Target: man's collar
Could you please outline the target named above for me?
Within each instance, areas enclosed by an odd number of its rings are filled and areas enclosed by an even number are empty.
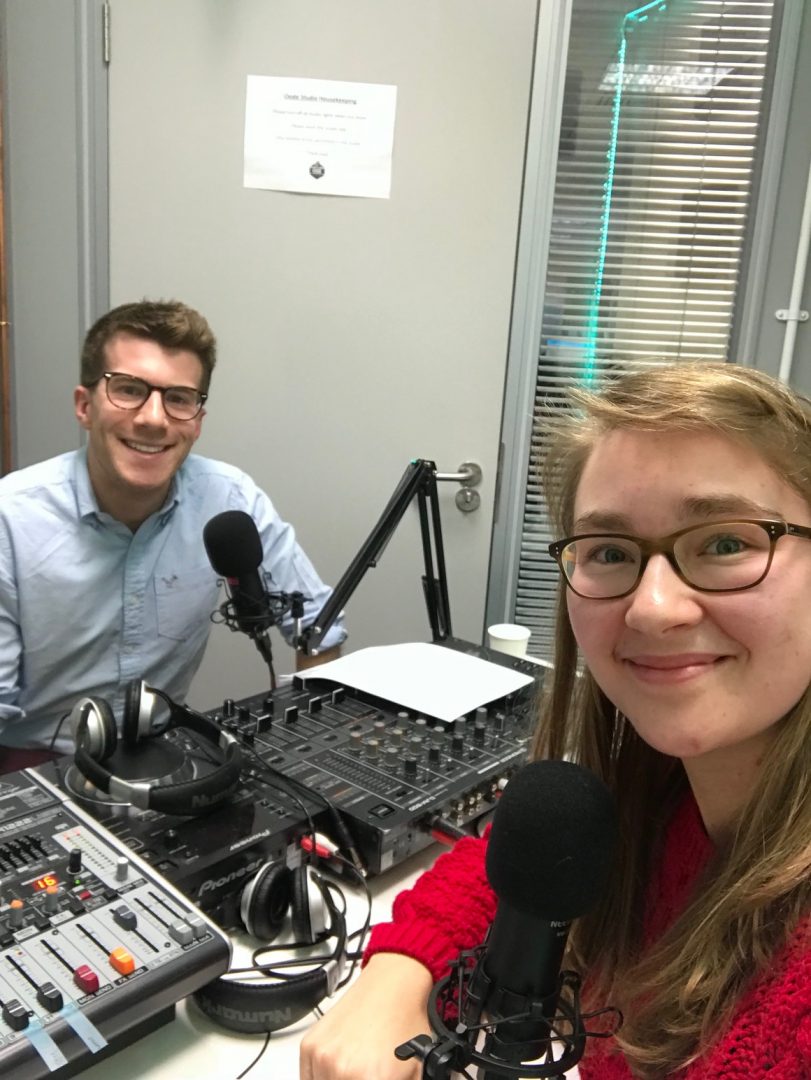
[[[95,494],[90,481],[87,460],[87,448],[85,444],[77,453],[74,459],[74,482],[77,504],[77,509],[80,519],[85,519],[97,516],[100,512]]]
[[[90,480],[87,459],[87,447],[83,446],[77,453],[74,462],[74,481],[78,514],[81,520],[93,519],[98,521],[103,513],[100,508]],[[183,472],[183,464],[173,478],[164,503],[157,512],[165,523],[172,515],[176,506],[182,501],[184,485]]]

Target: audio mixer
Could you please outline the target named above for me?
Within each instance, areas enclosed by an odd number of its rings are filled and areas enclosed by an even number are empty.
[[[18,1080],[71,1076],[173,1018],[175,1002],[227,970],[231,944],[184,896],[33,770],[0,776],[0,1075]]]
[[[153,866],[223,928],[238,927],[241,888],[265,861],[273,859],[293,865],[301,858],[299,843],[313,822],[320,831],[332,833],[332,821],[325,809],[324,796],[339,809],[369,874],[380,874],[433,842],[437,831],[471,830],[494,809],[501,787],[526,759],[536,716],[536,694],[545,669],[525,659],[506,655],[450,637],[443,644],[531,676],[526,687],[447,724],[400,708],[395,704],[312,676],[266,694],[228,700],[208,715],[240,738],[245,758],[241,784],[224,805],[195,817],[175,817],[122,805],[89,790],[68,758],[36,769],[64,789],[121,842]],[[206,769],[206,753],[186,730],[174,730],[164,738],[193,772]]]

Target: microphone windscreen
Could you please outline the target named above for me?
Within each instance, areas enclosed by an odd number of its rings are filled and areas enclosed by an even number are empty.
[[[261,540],[256,524],[250,515],[243,511],[231,510],[216,515],[205,524],[203,531],[204,543],[210,563],[217,573],[227,578],[240,578],[258,569],[262,562],[263,552]]]
[[[496,808],[486,855],[486,874],[496,896],[521,912],[550,921],[568,922],[586,913],[602,894],[613,859],[617,835],[617,816],[613,798],[604,783],[592,772],[566,760],[548,760],[529,763],[509,780]]]

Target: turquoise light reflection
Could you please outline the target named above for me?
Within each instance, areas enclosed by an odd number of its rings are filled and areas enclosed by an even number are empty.
[[[627,34],[634,24],[646,22],[652,9],[656,9],[656,13],[666,11],[668,3],[661,0],[654,0],[625,14],[622,19],[618,52],[616,82],[612,110],[609,147],[606,154],[607,164],[607,173],[603,188],[596,272],[586,320],[586,342],[584,353],[583,383],[590,384],[595,380],[599,311],[603,286],[612,198],[613,194],[616,159],[627,46]]]

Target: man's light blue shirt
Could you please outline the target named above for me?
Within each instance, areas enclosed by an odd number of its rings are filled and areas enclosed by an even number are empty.
[[[89,480],[85,450],[70,452],[13,473],[0,480],[0,746],[48,746],[59,721],[83,694],[105,698],[120,719],[127,682],[140,677],[182,702],[201,662],[212,624],[210,617],[221,601],[218,577],[208,560],[203,543],[203,525],[222,510],[243,510],[255,520],[264,548],[263,568],[272,591],[301,591],[306,598],[304,623],[312,622],[331,594],[298,544],[292,527],[281,519],[267,496],[246,473],[227,464],[191,454],[177,473],[164,506],[134,532],[99,508]],[[321,643],[324,649],[340,644],[347,635],[339,618]],[[67,720],[55,745],[65,752],[72,748]],[[293,626],[288,614],[279,628],[289,640]]]

